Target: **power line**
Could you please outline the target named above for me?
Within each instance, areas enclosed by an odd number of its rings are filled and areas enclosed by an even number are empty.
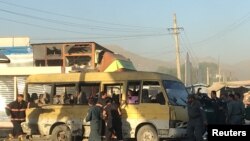
[[[99,36],[93,37],[80,37],[70,38],[72,37],[66,38],[67,37],[61,38],[33,38],[32,40],[50,41],[57,40],[74,40],[89,39],[98,39],[100,40],[113,39],[108,41],[116,41],[125,40],[140,39],[151,37],[159,37],[168,35],[170,34],[150,34],[152,35],[148,34],[149,35],[144,34],[146,35],[133,35],[117,36],[109,36],[103,37]]]
[[[175,54],[175,50],[174,52],[166,52],[156,53],[151,55],[147,55],[147,56],[152,57],[159,57],[160,55],[171,54]],[[182,53],[184,52],[180,52],[180,53],[182,57]]]
[[[88,25],[82,24],[78,24],[66,21],[63,21],[46,18],[43,18],[36,16],[20,13],[15,12],[4,9],[0,9],[0,11],[11,14],[20,16],[28,18],[35,19],[47,22],[58,24],[66,26],[75,27],[82,28],[80,29],[84,28],[88,28],[92,30],[95,29],[107,31],[114,31],[118,32],[116,31],[123,32],[133,32],[134,34],[135,30],[122,30],[115,28],[111,29],[113,28],[106,28],[95,26],[96,27],[91,27]]]
[[[200,41],[195,42],[192,44],[200,44],[208,42],[214,39],[216,39],[220,38],[225,35],[235,30],[241,26],[239,25],[241,25],[248,21],[250,17],[250,12],[247,13],[247,14],[242,17],[238,20],[231,24],[226,28],[218,32],[211,36],[207,37],[207,38]]]
[[[22,24],[35,27],[40,28],[53,30],[58,31],[68,32],[72,33],[81,34],[83,35],[84,33],[76,31],[72,31],[58,28],[51,27],[47,26],[43,26],[35,24],[28,23],[20,21],[18,21],[2,17],[0,17],[0,20],[3,20],[11,22],[16,23]]]
[[[192,57],[194,62],[198,65],[199,61],[199,59],[196,54],[192,47],[189,39],[187,35],[186,31],[184,31],[185,38],[182,37],[182,40],[185,41],[183,42],[187,44],[186,47],[188,51],[189,52],[191,57]],[[186,41],[185,39],[186,37]]]
[[[196,65],[197,63],[198,58],[194,57],[193,53],[189,48],[183,37],[181,35],[181,40],[183,44],[182,45],[185,50],[186,50],[186,54],[187,52],[192,60],[192,62],[193,60]],[[186,57],[185,56],[185,58],[186,58]]]
[[[62,28],[57,28],[46,26],[39,25],[35,24],[28,23],[26,22],[18,21],[2,17],[0,17],[0,20],[3,20],[11,22],[16,23],[22,24],[35,27],[40,28],[53,30],[55,31],[68,32],[77,34],[86,35],[87,33],[80,32],[76,31],[61,29]],[[170,34],[165,34],[161,33],[163,34],[145,34],[129,35],[114,35],[112,36],[104,34],[91,34],[94,35],[101,35],[103,36],[88,37],[86,38],[96,39],[113,38],[122,38],[127,37],[127,38],[144,37],[161,36],[169,35]],[[90,34],[92,33],[88,33],[88,35]]]
[[[22,14],[18,13],[3,9],[0,9],[0,11],[12,14],[26,17],[34,19],[36,19],[40,20],[54,23],[59,24],[65,25],[76,26],[77,24],[72,23],[68,22],[55,20],[51,19],[42,18],[38,17],[25,14]],[[6,20],[8,21],[17,22],[15,23],[20,23],[28,25],[43,27],[50,29],[61,31],[71,32],[76,33],[82,33],[82,32],[67,30],[56,28],[49,27],[47,26],[43,26],[27,23],[13,20],[5,18],[1,18]],[[105,36],[108,34],[93,34],[96,35],[105,35]],[[118,35],[110,35],[113,36],[120,36]],[[135,36],[139,36],[137,35],[132,35],[132,37]],[[93,33],[89,33],[87,34],[91,34]],[[129,37],[131,36],[130,34]],[[83,24],[82,26],[84,26]],[[110,36],[109,34],[108,36]],[[126,35],[125,37],[127,37]]]
[[[199,62],[198,56],[197,55],[195,51],[194,51],[192,46],[190,40],[189,36],[188,36],[186,31],[184,29],[184,34],[187,40],[188,44],[188,45],[190,48],[193,55],[194,55],[198,62]]]
[[[44,10],[37,9],[25,6],[12,3],[4,1],[0,1],[0,3],[7,5],[14,6],[14,7],[23,8],[29,10],[38,12],[48,14],[59,16],[67,18],[71,18],[72,19],[84,21],[98,23],[102,24],[111,25],[127,27],[132,28],[149,29],[158,29],[163,30],[163,28],[147,27],[142,26],[130,25],[115,23],[108,22],[96,20],[87,18],[77,17],[69,15],[62,14],[54,12],[52,12]]]

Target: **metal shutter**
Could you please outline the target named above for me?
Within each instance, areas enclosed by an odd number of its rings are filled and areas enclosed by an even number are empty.
[[[18,87],[17,86],[18,90],[18,94],[23,94],[24,92],[25,84],[27,76],[26,78],[25,76],[19,77],[18,75],[17,79],[17,83]]]
[[[4,121],[8,120],[8,118],[5,112],[5,107],[6,105],[14,100],[14,78],[11,76],[0,76],[0,121]]]
[[[14,80],[13,76],[0,76],[0,95],[4,100],[5,98],[5,104],[7,104],[13,101],[14,99]]]

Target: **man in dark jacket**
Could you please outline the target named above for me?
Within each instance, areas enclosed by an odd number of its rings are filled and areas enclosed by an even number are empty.
[[[24,122],[26,117],[25,112],[27,108],[27,102],[23,100],[23,95],[18,94],[20,95],[17,96],[17,100],[10,103],[6,106],[6,113],[9,117],[10,116],[12,124],[13,124],[13,133],[14,137],[17,137],[23,134],[22,128],[21,127],[21,123]]]
[[[212,91],[211,94],[211,100],[212,108],[214,112],[213,116],[211,117],[212,119],[211,120],[211,124],[218,124],[219,122],[219,99],[217,97],[216,91]]]
[[[99,105],[95,105],[94,99],[90,98],[92,99],[89,99],[89,104],[90,108],[87,115],[86,120],[88,123],[90,120],[90,127],[91,129],[89,137],[89,141],[101,141],[101,131],[102,127],[100,126],[102,126],[101,111],[101,107]]]
[[[187,130],[187,134],[190,141],[202,141],[202,136],[204,132],[204,128],[207,123],[206,117],[204,112],[202,106],[198,100],[197,101],[194,95],[189,95],[188,98],[188,114],[189,118]]]
[[[106,120],[106,126],[105,133],[106,141],[111,141],[112,139],[112,135],[115,135],[119,141],[122,140],[123,140],[122,133],[122,125],[121,116],[121,112],[119,108],[118,103],[117,103],[110,98],[109,98],[105,107],[103,113]]]
[[[226,94],[225,93],[221,93],[220,96],[218,106],[219,106],[218,117],[218,124],[226,124],[227,109],[227,104],[228,100],[226,99],[228,99]]]

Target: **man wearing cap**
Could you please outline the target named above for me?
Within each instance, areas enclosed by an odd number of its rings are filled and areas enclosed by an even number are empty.
[[[204,132],[204,128],[207,123],[206,117],[204,112],[202,106],[198,100],[197,101],[194,94],[188,96],[188,112],[189,120],[187,130],[188,139],[191,141],[195,140],[196,141],[202,141],[202,136]]]
[[[13,133],[14,137],[18,137],[23,134],[22,128],[21,127],[21,123],[25,121],[26,116],[25,112],[27,108],[27,102],[23,100],[23,95],[19,94],[17,97],[17,100],[10,103],[6,106],[6,113],[9,117],[10,116],[12,124],[13,124]]]

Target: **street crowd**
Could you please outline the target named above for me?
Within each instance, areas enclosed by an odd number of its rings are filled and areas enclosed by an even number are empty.
[[[118,99],[114,95],[112,98],[107,96],[107,92],[106,91],[102,91],[98,95],[91,97],[88,99],[89,109],[87,115],[85,119],[88,123],[89,121],[91,129],[88,141],[101,141],[103,136],[104,136],[106,141],[117,140],[123,140],[122,133],[122,128],[121,113],[119,101],[119,96]],[[13,131],[10,135],[9,133],[9,137],[10,141],[12,139],[19,138],[19,140],[23,140],[23,135],[24,135],[21,127],[21,123],[25,121],[26,116],[26,112],[25,112],[27,108],[36,108],[40,106],[42,104],[37,96],[32,95],[31,98],[32,99],[30,102],[26,102],[23,95],[19,94],[16,100],[6,105],[6,112],[9,117],[10,118],[13,125]]]
[[[206,131],[207,124],[208,125],[239,125],[248,124],[248,123],[250,119],[250,96],[248,99],[248,103],[244,104],[242,100],[242,95],[238,93],[232,94],[227,94],[221,93],[219,99],[217,96],[216,91],[212,91],[211,94],[211,98],[209,98],[207,94],[204,94],[200,92],[201,88],[199,88],[196,94],[190,94],[188,97],[188,114],[189,118],[187,130],[188,139],[194,141],[201,141],[203,140],[203,136]]]
[[[217,96],[216,91],[211,91],[211,98],[206,94],[201,93],[199,88],[196,94],[189,94],[187,99],[188,115],[189,119],[187,129],[187,136],[189,140],[199,141],[203,140],[202,137],[206,130],[207,125],[238,125],[249,124],[250,118],[250,95],[247,100],[247,103],[244,104],[242,100],[242,95],[238,93],[228,95],[221,93],[219,99]],[[107,96],[107,91],[101,91],[98,96],[88,98],[89,109],[85,120],[90,123],[90,129],[89,141],[101,141],[104,135],[106,141],[117,140],[123,140],[122,133],[122,122],[120,106],[119,101],[119,97],[116,99],[115,94],[112,98]],[[37,102],[33,103],[24,101],[23,95],[19,94],[16,100],[10,103],[6,106],[6,113],[10,118],[13,125],[13,133],[9,135],[11,139],[12,138],[23,136],[23,132],[21,127],[21,123],[24,122],[26,117],[25,112],[27,108],[33,107],[37,107]],[[38,97],[34,99],[37,101]]]

